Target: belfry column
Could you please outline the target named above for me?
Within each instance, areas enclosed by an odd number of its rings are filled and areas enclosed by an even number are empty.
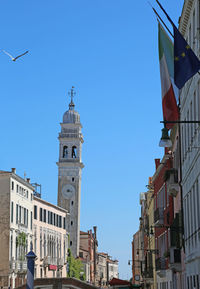
[[[63,117],[63,121],[61,124],[61,131],[58,138],[59,140],[59,161],[57,162],[58,168],[58,206],[62,207],[68,210],[70,214],[69,219],[69,224],[70,242],[69,247],[71,250],[74,257],[79,256],[80,225],[80,208],[81,186],[81,173],[84,166],[81,159],[81,154],[82,148],[83,138],[81,130],[82,126],[80,122],[80,117],[79,113],[74,110],[75,104],[74,106],[73,98],[75,94],[73,86],[70,92],[71,100],[69,105],[69,109],[64,113]]]

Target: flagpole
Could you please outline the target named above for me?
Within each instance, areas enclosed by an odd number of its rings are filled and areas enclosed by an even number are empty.
[[[173,34],[171,32],[165,23],[155,9],[152,7],[152,8],[154,12],[157,16],[159,19],[163,24],[171,36],[174,38]]]
[[[168,19],[169,21],[172,25],[172,26],[176,26],[175,25],[172,20],[167,13],[163,7],[158,0],[156,0],[157,3],[160,7]]]

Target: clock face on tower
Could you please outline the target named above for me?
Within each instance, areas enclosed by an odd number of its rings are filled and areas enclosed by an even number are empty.
[[[64,185],[62,189],[62,192],[63,198],[68,199],[69,199],[75,194],[75,190],[74,186],[73,186],[69,184],[65,185]]]

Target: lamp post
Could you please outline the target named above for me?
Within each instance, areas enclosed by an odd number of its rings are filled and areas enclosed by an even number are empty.
[[[26,255],[27,259],[27,280],[26,289],[33,289],[34,287],[34,268],[36,255],[35,254],[32,250],[32,242],[31,244],[31,248],[30,252]]]

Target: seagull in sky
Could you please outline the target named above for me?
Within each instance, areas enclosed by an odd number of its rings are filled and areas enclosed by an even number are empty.
[[[3,52],[9,56],[12,60],[13,61],[15,61],[19,58],[23,56],[29,52],[30,51],[25,51],[25,52],[15,57],[14,57],[6,51],[4,50],[2,50]]]

